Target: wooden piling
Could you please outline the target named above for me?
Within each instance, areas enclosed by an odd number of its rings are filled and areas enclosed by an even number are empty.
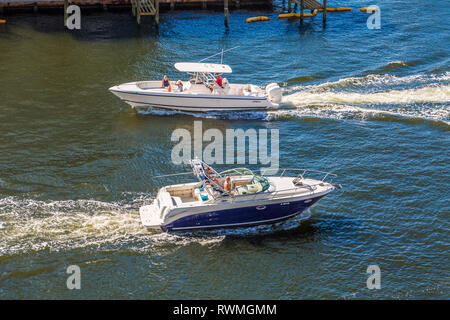
[[[303,18],[304,10],[304,0],[301,0],[300,7],[300,23],[303,24],[303,22],[304,16]]]
[[[67,23],[68,15],[67,11],[68,5],[68,0],[64,0],[64,28],[67,28]]]
[[[224,0],[224,15],[225,21],[224,19],[225,27],[228,28],[228,12],[229,14],[228,5],[228,0]]]
[[[140,25],[141,19],[141,9],[140,11],[141,4],[141,0],[136,0],[137,5],[136,6],[137,23]]]
[[[155,0],[155,20],[156,26],[158,29],[159,25],[159,0]]]
[[[324,27],[326,23],[326,17],[327,11],[326,6],[327,8],[327,0],[322,0],[324,1],[323,6],[323,23]]]

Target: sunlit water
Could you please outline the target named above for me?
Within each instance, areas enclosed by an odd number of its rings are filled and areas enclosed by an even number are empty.
[[[139,29],[130,14],[94,13],[83,15],[81,32],[60,32],[61,16],[9,15],[7,25],[0,25],[0,298],[339,298],[448,298],[449,152],[450,90],[448,4],[424,6],[424,1],[380,1],[382,24],[381,30],[367,30],[367,15],[358,9],[374,3],[354,0],[343,3],[328,1],[330,6],[353,6],[352,12],[329,13],[325,31],[319,15],[299,28],[299,21],[278,20],[275,14],[264,12],[272,18],[270,22],[247,24],[243,20],[263,12],[232,11],[229,32],[224,31],[222,13],[179,12],[162,15],[159,33],[148,20]],[[151,202],[159,186],[180,180],[154,180],[149,177],[187,170],[170,162],[172,130],[182,127],[192,130],[194,120],[202,120],[204,128],[232,129],[264,128],[280,130],[280,166],[336,171],[344,188],[327,196],[304,215],[274,226],[170,235],[145,230],[139,222],[138,207]],[[281,110],[266,112],[219,113],[197,114],[151,110],[137,114],[107,91],[111,85],[141,79],[159,79],[164,73],[174,80],[183,77],[171,67],[177,61],[197,61],[224,48],[241,47],[224,55],[234,72],[228,80],[261,84],[277,81],[284,89]],[[66,268],[74,263],[82,267],[82,290],[66,289]],[[381,266],[382,290],[366,289],[366,267],[372,263]]]

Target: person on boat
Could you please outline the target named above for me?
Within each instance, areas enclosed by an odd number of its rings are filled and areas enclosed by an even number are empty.
[[[168,92],[171,92],[172,90],[170,83],[170,81],[167,76],[168,75],[164,75],[164,77],[162,81],[162,86],[163,88],[167,88]]]
[[[212,181],[215,185],[219,185],[220,186],[221,184],[219,180],[214,173],[214,172],[211,167],[207,166],[206,171],[207,179],[208,177],[211,183]]]
[[[221,78],[220,74],[216,74],[217,76],[216,81],[215,81],[217,85],[219,85],[222,89],[223,87],[222,76]]]
[[[219,75],[221,74],[216,74],[217,77],[215,81],[208,86],[209,87],[210,87],[211,92],[214,92],[215,89],[219,89],[215,86],[217,86],[220,88],[224,88],[221,86],[223,85],[221,76]]]
[[[232,186],[231,182],[231,178],[228,176],[226,176],[225,181],[223,186],[225,191],[228,193],[231,191],[231,186]]]
[[[183,84],[181,80],[178,80],[176,83],[177,87],[179,92],[183,92]]]
[[[211,167],[208,166],[206,169],[206,173],[209,179],[211,180],[215,180],[214,172]]]

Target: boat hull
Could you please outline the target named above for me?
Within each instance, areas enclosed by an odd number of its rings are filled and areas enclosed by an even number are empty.
[[[319,200],[323,196],[319,196],[314,198],[299,200],[291,202],[287,201],[257,206],[248,206],[230,209],[221,210],[189,215],[166,224],[161,224],[161,229],[166,232],[207,229],[244,227],[276,223],[293,217],[301,213]]]
[[[274,109],[278,108],[278,104],[274,104],[270,102],[264,97],[217,95],[192,94],[174,93],[162,93],[132,92],[116,90],[110,87],[110,91],[126,103],[137,109],[143,109],[154,108],[193,112],[228,111],[240,111],[263,110]]]

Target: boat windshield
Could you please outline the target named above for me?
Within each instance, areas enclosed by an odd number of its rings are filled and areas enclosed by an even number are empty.
[[[269,180],[265,177],[253,173],[250,169],[244,168],[239,168],[231,169],[218,173],[211,167],[199,159],[195,159],[190,161],[194,173],[202,183],[206,190],[211,190],[212,197],[226,195],[245,195],[262,192],[266,191],[270,186]],[[226,190],[226,180],[231,177],[231,183],[232,189]]]
[[[220,174],[222,177],[227,176],[242,176],[249,175],[253,176],[255,175],[250,169],[244,168],[234,168],[236,169],[232,169],[221,172]]]

